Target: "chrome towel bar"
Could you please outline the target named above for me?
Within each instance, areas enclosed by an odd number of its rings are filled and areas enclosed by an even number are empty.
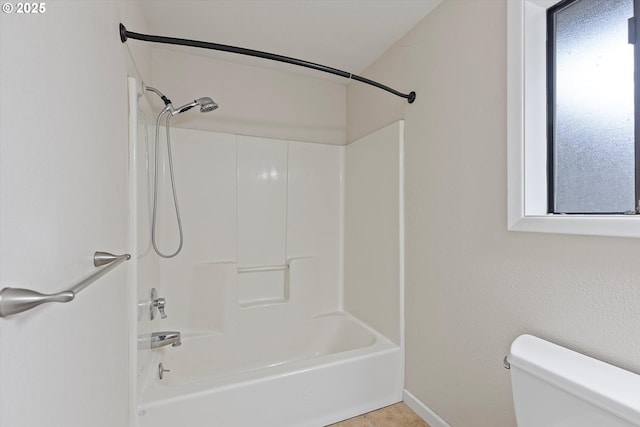
[[[114,268],[122,262],[131,258],[130,254],[116,255],[104,252],[94,252],[94,266],[102,268],[79,280],[67,290],[54,294],[44,294],[28,289],[5,287],[0,292],[0,317],[3,317],[23,312],[31,309],[44,303],[55,302],[68,302],[73,300],[76,294]]]

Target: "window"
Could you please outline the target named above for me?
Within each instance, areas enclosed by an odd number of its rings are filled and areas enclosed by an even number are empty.
[[[634,50],[629,41],[628,21],[633,15],[633,0],[565,0],[547,10],[547,76],[548,164],[548,212],[568,214],[613,214],[636,213],[638,195],[636,185],[636,157],[634,119]]]
[[[509,230],[634,237],[640,237],[640,215],[624,215],[628,211],[634,214],[638,197],[636,193],[636,141],[633,78],[633,45],[628,45],[626,20],[633,15],[633,0],[511,0],[507,2],[508,12],[508,201],[508,226]],[[547,13],[553,17],[554,75],[547,79]],[[602,35],[594,36],[604,25],[602,16],[627,16],[616,20],[615,30],[608,29],[603,32],[614,34],[616,49],[607,46]],[[547,124],[547,100],[551,101],[552,127]],[[555,78],[549,98],[546,82]],[[584,52],[591,51],[596,60],[587,60]],[[619,59],[612,59],[613,50],[621,52]],[[596,83],[596,78],[604,78],[605,84]],[[605,113],[596,120],[593,112]],[[570,105],[578,106],[582,111],[571,110]],[[613,125],[600,123],[607,118]],[[595,143],[606,139],[607,145]],[[603,152],[591,149],[598,145]],[[614,72],[606,78],[604,71]],[[620,61],[624,66],[611,62]]]

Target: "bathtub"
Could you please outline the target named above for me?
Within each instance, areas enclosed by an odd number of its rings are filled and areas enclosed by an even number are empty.
[[[138,407],[139,427],[174,427],[178,426],[201,427],[315,427],[324,426],[402,400],[403,382],[403,365],[401,349],[395,344],[347,314],[340,312],[314,318],[286,331],[281,329],[255,326],[252,331],[236,331],[236,333],[183,336],[183,346],[154,351],[153,364],[163,363],[165,369],[170,369],[161,381],[156,375],[141,390]]]

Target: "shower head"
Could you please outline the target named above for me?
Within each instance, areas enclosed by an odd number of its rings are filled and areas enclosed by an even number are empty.
[[[212,111],[218,108],[218,104],[214,102],[211,98],[207,97],[203,97],[193,101],[193,102],[184,105],[172,111],[171,114],[175,116],[189,110],[194,107],[200,105],[200,112],[204,112],[203,113]]]
[[[175,116],[189,110],[194,107],[198,105],[200,106],[200,112],[204,113],[212,111],[218,108],[218,104],[213,101],[210,97],[203,97],[193,101],[180,107],[176,109],[172,105],[171,101],[158,90],[154,88],[149,86],[145,86],[146,91],[151,91],[157,94],[164,102],[167,107],[164,111],[170,111],[171,115]]]
[[[202,97],[204,98],[200,98],[196,101],[200,106],[200,111],[203,113],[212,111],[218,108],[218,104],[208,97]]]

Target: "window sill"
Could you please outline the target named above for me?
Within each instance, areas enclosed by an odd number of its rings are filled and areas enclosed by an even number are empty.
[[[640,215],[634,215],[553,215],[541,215],[523,216],[509,223],[508,230],[513,231],[555,233],[581,235],[623,237],[640,237]]]

